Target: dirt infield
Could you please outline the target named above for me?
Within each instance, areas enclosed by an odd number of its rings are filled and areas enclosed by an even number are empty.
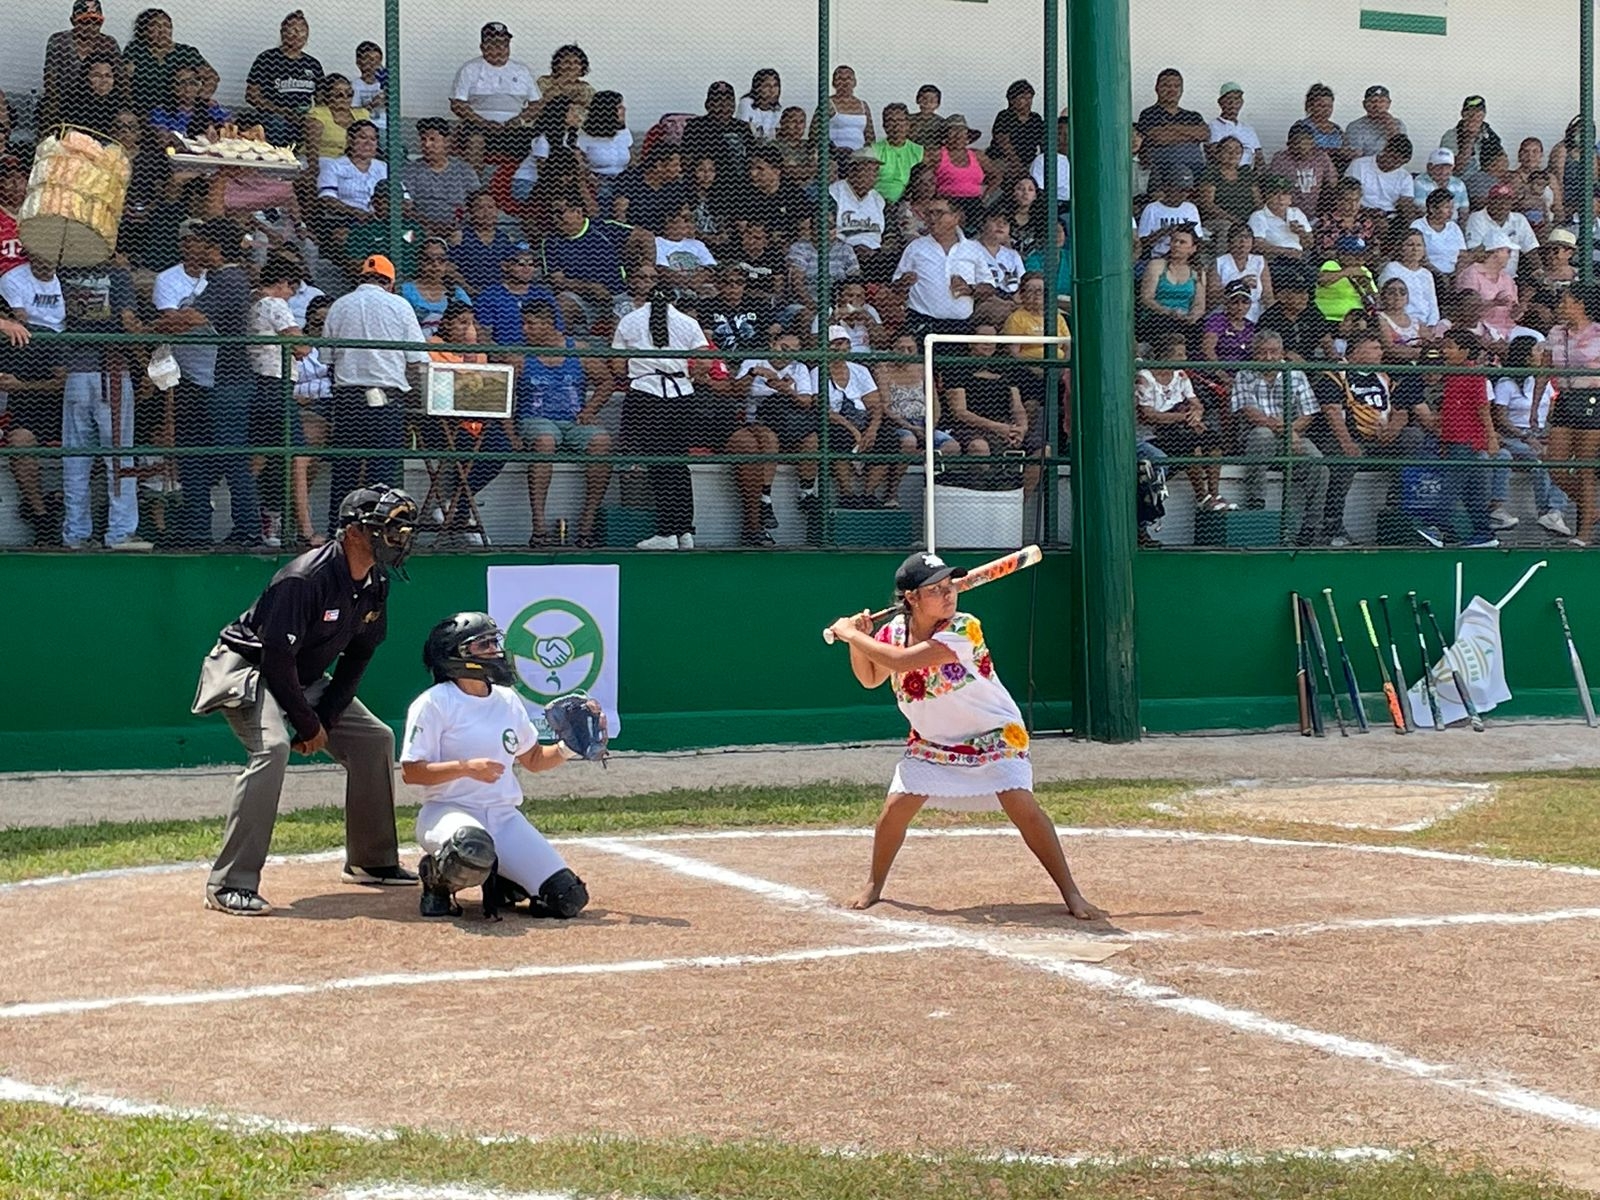
[[[7,918],[0,930],[0,1074],[34,1084],[305,1122],[427,1127],[484,1134],[772,1137],[838,1147],[1077,1154],[1426,1145],[1600,1185],[1600,1086],[1591,1070],[1600,1024],[1591,998],[1600,959],[1600,873],[1500,865],[1462,857],[1147,831],[1074,831],[1066,846],[1088,894],[1114,915],[1087,928],[1066,916],[1017,839],[998,830],[970,829],[912,837],[890,882],[890,901],[862,916],[837,907],[862,872],[868,844],[859,830],[574,839],[563,850],[590,884],[595,906],[578,921],[420,921],[414,891],[344,888],[330,859],[270,866],[262,887],[279,911],[250,922],[201,911],[202,868],[0,891]]]

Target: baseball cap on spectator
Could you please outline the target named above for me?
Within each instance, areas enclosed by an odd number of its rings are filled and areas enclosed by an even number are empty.
[[[906,558],[895,572],[895,589],[900,592],[907,592],[948,579],[960,579],[968,574],[965,568],[951,567],[933,553],[917,552]]]
[[[513,246],[502,261],[509,264],[525,259],[530,263],[534,262],[536,255],[530,244],[521,241]]]
[[[1481,248],[1488,252],[1511,248],[1511,242],[1502,230],[1497,227],[1491,226],[1484,231],[1481,241]]]
[[[82,24],[103,24],[104,18],[99,0],[74,0],[71,12],[71,17],[73,25]]]
[[[180,241],[188,237],[200,237],[202,228],[205,222],[197,218],[190,218],[180,222],[177,227],[177,237]]]
[[[1462,107],[1462,112],[1473,111],[1486,111],[1486,102],[1483,96],[1479,95],[1469,95],[1463,100]]]
[[[1229,282],[1224,288],[1224,301],[1240,297],[1253,300],[1252,286],[1248,280],[1239,278]]]
[[[1556,228],[1549,232],[1545,240],[1545,245],[1558,245],[1572,247],[1577,247],[1577,237],[1573,231],[1563,228]]]
[[[1262,182],[1261,186],[1264,197],[1285,193],[1292,193],[1294,189],[1293,184],[1286,176],[1267,176]]]
[[[1364,98],[1368,99],[1381,97],[1387,99],[1390,95],[1389,89],[1385,86],[1380,84],[1375,84],[1368,87],[1365,91]]]
[[[363,277],[369,276],[381,278],[392,284],[396,278],[396,271],[393,263],[388,257],[381,255],[371,255],[364,260],[360,272]]]
[[[1455,165],[1455,152],[1447,147],[1439,146],[1432,151],[1428,159],[1428,165]]]
[[[497,21],[492,21],[483,25],[480,31],[480,41],[496,38],[512,39],[513,35],[504,23]]]
[[[1514,192],[1511,186],[1505,183],[1496,183],[1489,190],[1487,194],[1487,198],[1510,198],[1514,196]]]
[[[842,325],[829,325],[828,336],[830,342],[838,340],[850,341],[851,337],[850,330],[846,327]]]
[[[1222,83],[1218,92],[1218,100],[1228,95],[1235,93],[1243,94],[1244,90],[1240,83],[1232,81]]]
[[[1368,248],[1366,241],[1357,236],[1347,235],[1338,239],[1334,247],[1335,254],[1361,254],[1366,252]]]

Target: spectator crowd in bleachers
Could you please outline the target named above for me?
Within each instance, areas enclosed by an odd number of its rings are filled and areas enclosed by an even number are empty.
[[[583,472],[581,504],[568,530],[550,517],[551,461],[526,464],[529,547],[601,545],[601,504],[615,481],[608,455],[829,455],[784,476],[813,541],[822,508],[896,508],[911,455],[923,452],[927,397],[921,365],[852,359],[868,350],[914,354],[928,332],[1043,336],[1050,294],[1070,314],[1068,123],[1039,113],[1027,79],[996,89],[995,115],[978,126],[944,110],[937,85],[874,107],[870,67],[836,66],[822,111],[786,104],[777,71],[756,70],[745,90],[714,80],[699,113],[636,114],[578,44],[526,51],[539,34],[490,19],[447,96],[407,95],[408,114],[390,111],[381,46],[320,47],[304,14],[291,12],[242,80],[225,80],[159,8],[132,14],[126,45],[109,34],[99,0],[71,0],[69,27],[48,39],[36,112],[20,113],[0,95],[0,289],[11,346],[0,359],[6,442],[106,452],[103,500],[92,494],[95,458],[65,457],[58,493],[36,457],[7,459],[37,546],[200,549],[212,545],[211,486],[227,480],[231,549],[321,544],[333,531],[310,497],[319,470],[358,480],[433,449],[484,453],[458,470],[467,499],[430,513],[443,531],[478,537],[472,500],[520,455],[553,455]],[[1333,91],[1314,83],[1283,148],[1264,146],[1246,117],[1242,84],[1221,84],[1214,118],[1185,107],[1182,75],[1163,70],[1133,132],[1136,337],[1147,360],[1216,362],[1215,369],[1142,369],[1132,400],[1146,459],[1183,458],[1201,509],[1232,510],[1216,458],[1230,453],[1303,457],[1288,496],[1299,544],[1348,544],[1344,503],[1358,469],[1322,457],[1589,458],[1600,452],[1600,293],[1577,282],[1575,222],[1587,218],[1575,121],[1559,146],[1503,138],[1474,94],[1442,135],[1409,130],[1382,83],[1367,88],[1361,116],[1340,125]],[[1039,345],[981,345],[937,372],[934,447],[949,478],[970,487],[1038,487],[1042,460],[1070,437],[1066,375],[1054,396]],[[35,144],[63,123],[122,146],[134,169],[113,260],[85,269],[29,258],[16,231]],[[514,409],[503,422],[428,418],[418,400],[421,361],[510,366]],[[1483,545],[1512,524],[1508,469],[1445,472],[1445,506],[1420,536]],[[1549,536],[1588,542],[1596,519],[1593,473],[1532,470],[1537,523]],[[173,162],[167,151],[229,127],[299,149],[299,174]],[[694,494],[681,462],[646,467],[655,524],[641,548],[694,548]],[[740,457],[728,474],[745,547],[774,545],[776,466]],[[391,370],[362,349],[232,345],[245,335],[367,337],[397,329],[419,346]],[[1386,364],[1526,365],[1526,379],[1388,373]],[[94,345],[51,341],[58,332],[134,334],[140,342]],[[1059,147],[1056,212],[1043,199],[1046,139]],[[1267,467],[1247,471],[1242,504],[1267,504]],[[132,445],[215,450],[140,460],[114,452]],[[826,343],[842,355],[821,371],[792,357]],[[165,337],[212,334],[219,343],[151,352]],[[1545,378],[1544,366],[1595,367],[1595,377]],[[394,240],[390,172],[404,198]],[[387,158],[390,127],[401,134],[404,162]],[[1055,280],[1043,274],[1050,244],[1062,249]],[[814,149],[820,131],[832,147],[825,175]],[[323,460],[318,446],[374,453]],[[1242,361],[1285,363],[1278,371],[1229,368]]]

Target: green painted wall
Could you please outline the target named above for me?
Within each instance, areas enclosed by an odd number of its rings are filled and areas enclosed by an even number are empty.
[[[244,556],[97,558],[63,555],[0,556],[0,603],[11,618],[0,623],[0,771],[178,766],[236,760],[239,749],[223,719],[189,715],[198,666],[222,626],[247,607],[277,567],[274,561]],[[625,723],[619,749],[671,749],[746,743],[833,741],[902,736],[906,728],[886,691],[867,693],[853,680],[844,650],[821,642],[821,628],[844,611],[889,604],[898,553],[698,554],[622,556],[619,625],[620,705]],[[398,726],[411,699],[429,683],[420,663],[421,642],[431,625],[451,611],[486,607],[486,566],[542,561],[525,556],[420,556],[407,565],[413,579],[391,591],[390,635],[363,681],[361,699],[392,724]],[[997,665],[1020,699],[1026,691],[1027,618],[1034,584],[1048,613],[1064,594],[1068,558],[1054,555],[1031,573],[986,589],[974,604],[994,632]],[[1040,727],[1065,727],[1067,683],[1057,633],[1039,644],[1034,675],[1038,693],[1054,702],[1035,711]],[[975,564],[988,555],[951,555],[951,561]]]
[[[110,558],[59,555],[0,556],[0,770],[164,767],[236,760],[238,749],[221,718],[195,719],[188,712],[197,666],[221,625],[244,608],[275,569],[271,561],[237,556]],[[760,742],[812,742],[900,736],[905,728],[886,693],[865,693],[853,682],[842,651],[822,644],[819,629],[842,610],[886,603],[897,554],[740,554],[622,557],[619,679],[626,731],[619,748],[664,749]],[[1447,612],[1453,592],[1452,555],[1377,551],[1309,554],[1156,552],[1137,556],[1142,719],[1149,730],[1257,728],[1294,722],[1289,589],[1313,593],[1334,586],[1359,677],[1375,683],[1375,670],[1355,606],[1358,598],[1416,590]],[[1600,555],[1551,550],[1549,564],[1505,612],[1508,678],[1516,697],[1500,714],[1576,716],[1579,712],[1551,599],[1564,594],[1581,649],[1600,680]],[[1068,727],[1069,556],[1051,553],[1038,569],[975,593],[968,605],[986,620],[1002,676],[1021,701],[1031,693],[1036,729]],[[426,682],[419,660],[421,639],[429,625],[449,611],[485,605],[485,565],[529,557],[419,557],[410,584],[395,587],[390,640],[370,670],[362,698],[392,723]],[[1467,589],[1495,600],[1540,554],[1512,551],[1468,554]],[[1029,608],[1036,595],[1032,680],[1029,688]],[[1406,642],[1402,659],[1413,676],[1415,655]],[[966,554],[952,559],[971,565],[985,556]]]

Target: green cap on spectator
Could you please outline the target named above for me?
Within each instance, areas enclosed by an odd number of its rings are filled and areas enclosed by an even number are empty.
[[[1218,91],[1218,99],[1233,93],[1243,94],[1244,89],[1240,83],[1233,81],[1223,82]]]

